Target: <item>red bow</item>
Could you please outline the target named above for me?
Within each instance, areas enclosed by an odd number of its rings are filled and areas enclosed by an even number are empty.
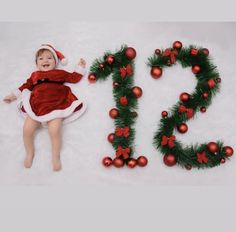
[[[208,157],[207,159],[206,152],[204,151],[201,153],[197,153],[197,161],[200,163],[207,163],[208,161]]]
[[[171,51],[170,49],[166,49],[163,53],[162,56],[170,56],[170,61],[172,64],[176,62],[176,57],[178,54],[179,53],[175,50]]]
[[[193,117],[193,114],[194,112],[192,108],[187,108],[183,105],[180,105],[179,108],[178,112],[182,112],[181,113],[185,112],[188,119]]]
[[[120,74],[123,79],[126,75],[130,75],[129,76],[133,74],[133,70],[131,65],[129,64],[125,67],[121,67],[120,70]]]
[[[117,149],[116,153],[116,157],[124,156],[122,157],[125,159],[129,158],[130,148],[126,148],[124,149],[120,146],[118,146]]]
[[[119,137],[123,135],[124,137],[128,137],[130,133],[129,132],[129,127],[121,128],[117,127],[116,130],[116,134],[115,132],[116,136],[120,136]]]
[[[162,146],[167,145],[171,148],[173,148],[175,146],[174,142],[176,139],[176,137],[174,135],[170,137],[168,137],[164,135],[163,137],[162,135],[162,139],[161,144]]]

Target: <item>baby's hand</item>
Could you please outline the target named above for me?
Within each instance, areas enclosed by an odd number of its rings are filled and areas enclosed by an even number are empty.
[[[13,101],[17,99],[15,95],[13,94],[7,96],[2,100],[7,103],[11,103]]]
[[[86,67],[86,61],[85,60],[81,58],[78,64],[80,66],[84,68]]]

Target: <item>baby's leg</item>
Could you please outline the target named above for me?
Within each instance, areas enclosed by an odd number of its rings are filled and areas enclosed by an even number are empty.
[[[24,165],[26,168],[30,168],[32,165],[33,160],[34,156],[34,133],[39,126],[40,124],[40,122],[38,122],[32,119],[28,116],[25,121],[23,129],[23,136],[24,144],[26,152],[26,156],[25,158]]]
[[[48,129],[51,140],[52,146],[52,158],[53,170],[56,171],[60,171],[62,167],[61,166],[60,156],[61,142],[61,131],[62,119],[58,118],[59,119],[54,119],[48,122]]]

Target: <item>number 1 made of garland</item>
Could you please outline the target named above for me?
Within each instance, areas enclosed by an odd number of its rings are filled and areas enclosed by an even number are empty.
[[[132,127],[138,114],[136,113],[137,105],[137,99],[142,96],[142,90],[139,86],[134,86],[134,59],[136,56],[136,52],[134,48],[124,45],[117,53],[106,52],[101,59],[100,57],[94,61],[90,69],[90,73],[88,76],[89,83],[94,83],[98,80],[106,80],[112,73],[113,85],[113,95],[115,100],[116,106],[109,111],[109,116],[114,120],[116,128],[114,132],[108,135],[107,139],[112,145],[116,152],[114,160],[109,156],[103,158],[102,162],[104,166],[108,167],[113,165],[118,168],[123,167],[125,163],[128,167],[133,168],[137,165],[141,167],[146,166],[147,162],[148,162],[146,156],[141,156],[137,159],[133,158],[134,149],[133,148],[133,143],[135,135],[135,129]]]
[[[215,142],[209,142],[204,144],[188,146],[184,147],[180,142],[176,140],[174,133],[176,131],[180,133],[187,133],[188,127],[185,122],[193,118],[197,111],[204,113],[207,107],[211,104],[211,100],[218,91],[221,80],[216,66],[212,64],[209,55],[209,49],[198,47],[192,45],[183,49],[181,41],[175,41],[172,47],[164,50],[156,49],[154,55],[148,58],[148,64],[151,68],[151,76],[155,79],[162,77],[163,69],[175,65],[178,61],[184,69],[186,67],[191,67],[193,73],[197,79],[197,84],[193,93],[190,94],[185,92],[180,94],[178,102],[171,108],[169,114],[166,110],[161,113],[162,117],[159,127],[154,137],[154,146],[164,155],[163,160],[168,167],[177,164],[189,170],[193,167],[200,168],[210,168],[224,163],[226,159],[233,155],[233,148],[229,146],[223,146],[223,143],[219,141]]]

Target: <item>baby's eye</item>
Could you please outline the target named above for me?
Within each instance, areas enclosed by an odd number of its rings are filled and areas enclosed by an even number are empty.
[[[48,59],[52,59],[52,57],[48,57]]]
[[[37,58],[40,60],[43,60],[43,58],[41,57]]]

